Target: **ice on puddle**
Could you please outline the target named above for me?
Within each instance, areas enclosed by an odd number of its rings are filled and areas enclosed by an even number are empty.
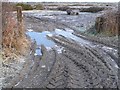
[[[72,33],[74,32],[72,29],[66,28],[65,29],[66,31]]]
[[[52,37],[54,35],[50,34],[47,34],[47,36]]]
[[[81,44],[81,45],[84,44],[82,45],[91,44],[89,41],[83,39],[76,36],[77,35],[72,34],[72,32],[65,31],[61,29],[55,29],[55,33],[59,35],[61,35],[68,39],[71,39]]]
[[[113,48],[108,47],[104,46],[102,48],[106,50],[112,50]]]
[[[30,29],[27,29],[27,31],[32,32],[34,30]]]
[[[40,67],[44,68],[47,66],[43,65]]]

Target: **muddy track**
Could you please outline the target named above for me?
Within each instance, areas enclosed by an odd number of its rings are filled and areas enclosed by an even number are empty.
[[[113,68],[108,65],[111,63],[107,63],[105,59],[106,58],[101,57],[100,53],[96,51],[99,55],[95,55],[97,54],[93,53],[94,49],[92,52],[89,48],[84,47],[84,48],[80,46],[78,48],[74,48],[74,43],[73,45],[71,44],[65,45],[63,43],[61,44],[65,46],[65,48],[61,56],[60,61],[63,61],[65,66],[64,66],[65,68],[59,72],[63,73],[61,74],[56,77],[57,73],[59,73],[58,70],[60,67],[58,64],[59,68],[56,68],[57,70],[54,69],[54,72],[58,72],[54,74],[53,74],[50,80],[49,80],[47,85],[45,85],[45,87],[50,88],[54,87],[55,88],[59,87],[62,88],[109,88],[109,87],[113,88],[117,87],[117,73],[114,72]],[[60,82],[62,79],[62,85]],[[58,40],[60,42],[64,42],[59,40]],[[66,81],[67,81],[67,85],[66,86]],[[60,79],[58,80],[57,80],[58,78]],[[63,87],[61,86],[64,85]],[[65,72],[65,76],[64,74]],[[62,77],[60,78],[58,77]],[[63,82],[64,80],[65,82]],[[58,84],[59,83],[61,84]]]
[[[66,39],[65,37],[58,35],[60,36],[56,36],[48,37],[52,40],[59,46],[64,47],[64,48],[62,51],[62,53],[58,53],[55,47],[50,50],[47,50],[42,44],[41,48],[42,56],[36,56],[34,55],[36,47],[34,42],[31,48],[31,57],[28,58],[30,59],[26,61],[25,67],[21,72],[21,74],[17,76],[14,80],[11,81],[10,85],[9,85],[5,87],[20,88],[44,88],[48,89],[55,88],[116,88],[119,86],[118,83],[117,69],[113,63],[112,61],[115,60],[117,61],[118,59],[116,56],[110,53],[105,51],[100,47],[92,47],[88,45],[83,45],[75,41],[70,39]],[[41,19],[41,22],[44,22],[44,20]],[[49,23],[46,19],[45,22],[48,22],[46,25]],[[60,25],[62,28],[62,26],[64,24]],[[69,28],[67,26],[63,26],[65,27]],[[54,22],[52,23],[57,23],[55,22]]]
[[[107,59],[101,54],[99,49],[94,49],[90,47],[86,46],[82,46],[77,43],[76,42],[67,40],[63,37],[59,36],[57,36],[50,38],[52,39],[57,43],[62,46],[64,47],[61,54],[58,54],[55,50],[55,49],[48,51],[46,50],[44,46],[42,46],[43,57],[42,55],[41,59],[39,56],[35,56],[34,61],[33,59],[34,64],[33,67],[29,70],[29,73],[20,80],[19,80],[17,84],[13,85],[12,83],[12,87],[15,88],[44,88],[48,89],[55,88],[117,88],[118,86],[117,78],[117,73],[113,67],[109,65],[111,64],[105,60]],[[108,54],[109,59],[111,59],[109,55]]]

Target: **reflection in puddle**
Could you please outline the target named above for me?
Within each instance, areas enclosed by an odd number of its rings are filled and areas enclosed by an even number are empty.
[[[68,39],[71,39],[75,41],[81,43],[79,44],[86,45],[91,43],[87,41],[74,35],[73,33],[72,35],[72,31],[70,31],[66,30],[66,31],[59,29],[55,29],[55,33],[59,35],[61,35]]]
[[[46,47],[51,47],[55,45],[55,43],[47,38],[46,35],[51,33],[47,31],[45,31],[43,32],[39,33],[41,32],[27,32],[27,33],[31,38],[31,39],[35,40],[38,46],[43,45]]]
[[[35,50],[37,51],[36,52],[35,55],[42,55],[41,51],[40,46],[43,45],[47,48],[52,47],[56,44],[52,41],[48,39],[46,35],[51,33],[47,31],[46,31],[39,33],[41,32],[28,31],[26,34],[30,36],[32,40],[35,40],[37,45],[37,47],[40,47]]]
[[[41,49],[36,49],[34,56],[35,54],[35,56],[40,55],[41,57],[42,54]]]

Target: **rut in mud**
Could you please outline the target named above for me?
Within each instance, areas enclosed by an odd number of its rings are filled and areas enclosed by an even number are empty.
[[[61,36],[55,36],[51,37],[51,39],[60,46],[64,47],[64,50],[63,48],[62,53],[58,53],[55,49],[55,48],[48,51],[44,46],[41,47],[43,56],[40,57],[35,55],[32,62],[34,62],[31,68],[30,65],[29,67],[30,62],[27,67],[29,68],[28,73],[22,77],[22,78],[12,85],[15,88],[20,87],[26,88],[24,87],[33,88],[104,88],[102,87],[107,88],[112,87],[110,88],[115,88],[118,86],[117,79],[118,81],[117,72],[117,67],[113,65],[112,66],[112,62],[107,62],[106,60],[112,61],[112,57],[109,55],[103,50],[101,50],[101,48],[92,47],[92,48],[86,45],[87,46],[82,46],[74,41],[70,40],[68,40],[65,38]]]
[[[117,61],[118,57],[117,56],[117,50],[105,46],[101,44],[97,44],[90,41],[88,41],[74,35],[72,30],[68,29],[67,31],[64,27],[64,29],[55,29],[54,27],[55,31],[44,33],[46,32],[36,33],[38,34],[37,38],[41,35],[43,36],[44,40],[48,39],[48,43],[44,42],[43,43],[39,43],[38,44],[40,38],[39,38],[37,43],[37,40],[36,41],[36,45],[33,41],[33,44],[31,48],[31,54],[29,60],[27,60],[25,65],[20,75],[19,75],[13,80],[11,82],[7,87],[20,88],[44,88],[48,89],[53,88],[116,88],[119,86],[118,83],[117,69],[119,68],[116,63],[115,60]],[[40,50],[40,54],[36,54],[36,50],[39,48]],[[31,35],[30,33],[35,33],[35,32],[29,29],[29,33],[28,34]],[[46,45],[49,43],[51,46]],[[55,24],[52,25],[56,25],[54,22],[51,22]],[[47,20],[45,24],[48,23]],[[36,38],[34,37],[33,39],[37,39]],[[67,28],[69,27],[63,26]]]

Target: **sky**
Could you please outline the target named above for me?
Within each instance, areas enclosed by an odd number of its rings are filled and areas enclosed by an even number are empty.
[[[10,1],[14,2],[12,1],[17,2],[119,2],[120,0],[8,0]],[[4,1],[6,0],[2,0]]]

